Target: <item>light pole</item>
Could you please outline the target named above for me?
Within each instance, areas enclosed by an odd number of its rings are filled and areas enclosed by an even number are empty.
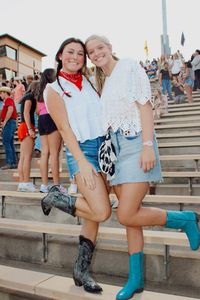
[[[162,13],[163,29],[163,34],[161,36],[161,53],[166,55],[170,55],[171,53],[171,51],[169,45],[169,38],[167,32],[167,19],[166,4],[166,0],[162,0]]]

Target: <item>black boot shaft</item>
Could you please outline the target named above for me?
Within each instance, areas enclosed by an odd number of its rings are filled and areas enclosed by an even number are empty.
[[[99,293],[103,290],[102,289],[93,279],[90,275],[89,272],[89,267],[91,263],[92,258],[94,249],[94,244],[88,239],[83,236],[80,236],[79,239],[78,255],[74,268],[73,277],[76,285],[80,286],[83,285],[85,290],[92,293]]]
[[[73,216],[75,216],[75,212],[76,210],[75,205],[76,201],[76,197],[65,194],[61,192],[59,187],[57,186],[53,186],[50,190],[48,194],[42,199],[41,203],[44,214],[47,215],[49,214],[53,206],[54,207],[55,207],[62,211],[67,213]]]

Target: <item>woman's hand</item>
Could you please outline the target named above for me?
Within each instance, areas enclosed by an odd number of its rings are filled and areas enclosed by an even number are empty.
[[[34,130],[33,129],[29,129],[28,132],[30,137],[34,139],[35,139],[36,135]]]
[[[95,180],[95,176],[99,176],[97,171],[96,170],[92,165],[92,164],[88,162],[85,158],[82,158],[78,163],[80,171],[80,174],[84,184],[87,186],[88,186],[89,189],[94,190],[96,186]]]
[[[140,167],[144,169],[142,170],[145,172],[147,172],[154,168],[154,167],[156,163],[156,158],[153,146],[143,146],[143,148],[140,160]]]

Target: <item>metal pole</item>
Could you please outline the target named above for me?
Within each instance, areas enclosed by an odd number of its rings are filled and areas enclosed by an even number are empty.
[[[169,41],[168,35],[167,32],[167,15],[166,4],[166,0],[162,0],[162,12],[163,28],[163,33],[161,41],[162,39],[162,50],[163,54],[167,55],[170,54]]]

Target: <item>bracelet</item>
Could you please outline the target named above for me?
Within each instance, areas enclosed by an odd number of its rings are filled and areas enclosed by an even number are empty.
[[[148,141],[143,142],[143,146],[147,146],[152,147],[153,145],[153,141],[150,140]]]
[[[28,131],[33,131],[33,129],[32,128],[28,128]]]

